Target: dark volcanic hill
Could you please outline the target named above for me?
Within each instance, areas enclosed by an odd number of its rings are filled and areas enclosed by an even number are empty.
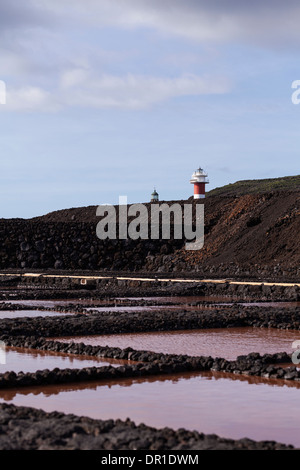
[[[96,216],[96,206],[67,209],[50,213],[44,216],[27,220],[13,219],[0,220],[0,268],[92,270],[119,270],[172,272],[181,271],[196,272],[205,274],[234,276],[239,275],[272,275],[285,276],[289,274],[295,277],[299,275],[300,247],[300,176],[269,180],[262,180],[238,182],[209,192],[204,202],[205,214],[205,240],[203,249],[198,251],[186,251],[183,240],[99,240],[96,235],[96,226],[99,220]],[[187,201],[168,201],[168,204],[193,202],[192,197]]]

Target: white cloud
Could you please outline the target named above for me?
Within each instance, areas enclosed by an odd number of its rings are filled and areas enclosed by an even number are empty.
[[[293,45],[294,39],[300,37],[299,21],[300,17],[300,6],[298,0],[290,0],[286,3],[279,0],[238,0],[150,0],[78,0],[34,0],[37,7],[67,21],[88,22],[97,26],[112,26],[126,28],[153,28],[164,33],[173,34],[200,41],[221,41],[240,40],[269,46],[289,44]]]
[[[35,111],[55,111],[65,107],[99,108],[142,109],[175,97],[186,96],[198,96],[210,94],[220,94],[227,93],[230,89],[230,83],[224,78],[189,75],[171,78],[131,75],[121,76],[103,75],[99,77],[90,77],[85,70],[75,69],[63,72],[61,83],[52,93],[37,87],[26,87],[8,90],[6,110]]]
[[[81,68],[75,68],[64,71],[61,78],[61,86],[64,88],[68,88],[80,85],[84,83],[88,78],[89,74],[89,71],[85,69]]]
[[[151,28],[165,35],[177,35],[205,43],[208,50],[211,43],[227,41],[244,41],[266,45],[293,43],[300,35],[299,21],[300,15],[300,5],[294,0],[284,3],[277,0],[252,1],[240,0],[161,0],[43,0],[30,0],[19,10],[8,0],[3,0],[0,5],[0,24],[6,25],[0,32],[1,37],[0,64],[0,79],[10,78],[7,82],[7,110],[37,110],[54,111],[67,107],[142,109],[173,98],[183,96],[199,96],[207,94],[226,93],[232,88],[225,76],[201,76],[204,69],[203,57],[185,47],[179,51],[174,44],[174,54],[167,52],[168,61],[164,70],[172,63],[180,63],[176,71],[194,70],[195,74],[172,77],[157,76],[157,64],[164,62],[158,46],[157,56],[147,63],[147,53],[144,42],[139,51],[138,35],[134,36],[138,43],[129,42],[128,47],[107,51],[105,59],[100,55],[105,37],[109,44],[110,37],[105,30],[107,26],[117,29]],[[138,52],[136,58],[128,61],[119,59],[121,54],[131,53],[135,47]],[[214,56],[212,70],[218,70],[218,57]],[[104,35],[97,35],[97,29],[104,29]],[[89,31],[91,24],[95,29]]]
[[[104,75],[99,78],[88,80],[85,85],[67,95],[64,100],[68,105],[86,106],[103,108],[107,107],[137,109],[144,108],[152,105],[175,97],[192,95],[194,96],[207,94],[224,93],[229,92],[229,83],[224,79],[213,79],[190,75],[173,78],[167,78],[143,76],[138,76],[130,74],[121,77],[117,76]]]
[[[6,75],[13,74],[21,74],[26,72],[27,68],[26,59],[22,55],[15,52],[16,51],[11,51],[1,47],[0,50],[0,65],[1,73]]]
[[[16,88],[10,89],[12,88],[7,87],[6,94],[6,106],[1,107],[1,111],[38,111],[42,110],[47,111],[56,111],[58,108],[58,103],[54,102],[50,93],[40,88],[31,86],[23,86],[25,87]]]

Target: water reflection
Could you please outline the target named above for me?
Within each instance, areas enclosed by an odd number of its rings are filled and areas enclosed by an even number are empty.
[[[107,358],[101,358],[93,356],[83,356],[72,354],[59,353],[25,348],[6,347],[5,353],[6,359],[5,364],[0,364],[0,373],[3,373],[7,371],[21,372],[34,372],[38,370],[51,369],[57,368],[64,369],[68,368],[99,367],[105,365],[110,365],[117,366],[123,364],[128,364],[132,362],[128,361]]]
[[[183,354],[193,356],[202,356],[223,357],[229,360],[234,360],[237,356],[257,352],[261,354],[269,353],[270,354],[281,352],[291,353],[293,351],[292,346],[293,341],[299,339],[300,335],[298,331],[267,328],[237,327],[239,328],[226,328],[153,332],[133,333],[106,335],[98,335],[71,337],[65,337],[55,338],[56,340],[66,342],[82,342],[88,345],[118,347],[123,349],[129,347],[138,350],[145,350],[169,354]]]
[[[138,384],[150,384],[158,382],[176,384],[182,381],[188,381],[194,378],[203,379],[210,381],[228,380],[234,382],[244,382],[250,385],[259,385],[263,384],[272,387],[285,387],[300,388],[300,383],[289,380],[277,379],[271,379],[255,376],[251,376],[222,372],[188,372],[172,374],[164,374],[146,377],[130,378],[118,378],[110,380],[105,379],[101,380],[77,382],[65,384],[59,384],[43,386],[27,387],[22,388],[0,389],[0,398],[9,401],[19,395],[33,395],[37,396],[42,395],[46,397],[50,397],[65,392],[91,390],[99,390],[103,387],[110,389],[114,387],[128,388]]]
[[[12,318],[10,319],[19,318],[25,318],[46,317],[61,316],[70,315],[70,313],[60,312],[51,311],[35,310],[1,310],[0,313],[0,319],[7,319]]]
[[[49,411],[59,411],[99,419],[124,419],[128,417],[137,424],[144,423],[158,428],[167,426],[174,429],[183,428],[206,433],[214,433],[224,437],[236,439],[246,437],[257,440],[271,440],[300,446],[300,431],[299,383],[265,379],[229,374],[207,372],[207,373],[190,373],[133,379],[125,379],[112,381],[90,382],[42,387],[25,388],[21,390],[1,390],[0,395],[0,402],[8,401],[20,406],[31,406]]]

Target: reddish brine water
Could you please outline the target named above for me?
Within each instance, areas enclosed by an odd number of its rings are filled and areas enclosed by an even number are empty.
[[[283,330],[272,328],[263,328],[242,327],[238,328],[230,328],[191,330],[120,334],[54,338],[60,341],[71,342],[82,342],[86,344],[97,346],[97,345],[124,348],[131,347],[137,350],[146,350],[171,354],[202,355],[216,357],[223,357],[230,360],[234,359],[238,356],[248,354],[252,352],[257,352],[261,354],[283,352],[293,352],[292,345],[293,342],[300,339],[300,332],[292,330]]]
[[[30,406],[43,409],[48,412],[57,411],[103,419],[124,419],[128,417],[137,424],[144,423],[158,428],[169,427],[175,429],[184,428],[210,434],[214,433],[223,437],[237,439],[247,437],[256,440],[272,440],[300,447],[300,428],[299,385],[292,382],[263,379],[208,372],[206,373],[188,373],[169,376],[159,376],[148,378],[83,383],[54,386],[26,388],[19,390],[0,390],[0,402],[6,401],[22,406]]]
[[[70,315],[70,313],[60,312],[51,311],[35,310],[11,310],[13,311],[7,310],[8,311],[3,310],[1,311],[0,312],[0,319],[14,318],[18,318],[31,317],[31,318],[38,317],[44,317],[61,316]]]
[[[130,361],[116,360],[107,358],[98,358],[91,356],[87,356],[71,355],[46,351],[40,351],[32,349],[7,347],[6,346],[5,351],[1,350],[0,359],[0,373],[3,373],[7,371],[13,371],[17,373],[21,371],[25,372],[34,372],[38,370],[48,369],[51,370],[57,368],[63,369],[70,368],[98,367],[110,365],[115,366],[119,366]]]
[[[150,310],[157,311],[176,310],[183,311],[192,310],[190,311],[199,310],[215,310],[216,306],[211,304],[205,304],[194,306],[180,304],[178,305],[155,305],[133,306],[125,306],[127,305],[122,306],[118,305],[117,306],[113,306],[99,307],[101,306],[93,307],[85,307],[87,311],[95,313],[100,312],[118,312],[122,313],[127,312],[139,312],[152,311]]]

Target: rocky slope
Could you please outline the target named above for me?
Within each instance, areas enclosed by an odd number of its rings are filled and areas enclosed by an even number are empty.
[[[290,189],[266,191],[266,185],[256,185],[255,191],[249,191],[248,185],[237,185],[236,190],[211,192],[204,201],[205,217],[205,239],[203,249],[196,251],[186,251],[184,240],[99,240],[96,235],[96,226],[100,219],[96,215],[97,206],[66,209],[28,220],[20,219],[0,219],[0,269],[16,268],[29,269],[48,269],[117,270],[163,272],[197,272],[202,274],[234,276],[260,276],[297,277],[300,273],[299,267],[300,255],[299,243],[300,223],[300,190],[294,180]],[[194,203],[191,197],[188,201],[168,201],[169,205],[177,202],[182,208],[185,203]],[[150,204],[146,205],[150,215]]]

